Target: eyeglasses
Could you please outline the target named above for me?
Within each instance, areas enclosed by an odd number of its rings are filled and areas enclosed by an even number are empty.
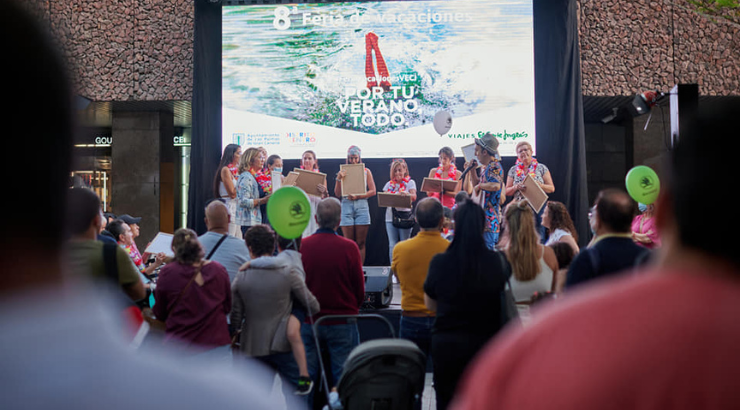
[[[597,206],[594,206],[590,208],[588,214],[588,218],[590,219],[595,215],[596,207]]]

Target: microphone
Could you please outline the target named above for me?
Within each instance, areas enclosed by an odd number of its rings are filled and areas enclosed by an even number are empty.
[[[478,166],[477,160],[473,159],[472,161],[471,159],[471,164],[465,169],[461,175],[460,180],[463,180],[466,174]]]

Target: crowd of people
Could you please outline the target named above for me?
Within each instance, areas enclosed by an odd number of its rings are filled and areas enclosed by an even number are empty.
[[[0,44],[15,64],[0,65],[1,78],[12,78],[7,91],[23,100],[2,111],[11,135],[20,135],[33,120],[25,107],[42,94],[55,109],[50,111],[52,131],[36,151],[37,163],[26,172],[40,186],[33,201],[25,201],[1,227],[6,271],[0,281],[0,337],[3,346],[0,357],[8,377],[0,388],[2,408],[132,408],[141,407],[276,408],[267,392],[272,368],[282,377],[287,408],[303,408],[318,377],[319,344],[325,344],[331,365],[327,375],[335,386],[349,352],[360,342],[356,323],[339,319],[326,321],[315,335],[311,323],[326,315],[356,315],[364,298],[362,255],[356,228],[362,225],[362,196],[341,201],[323,191],[313,210],[316,229],[299,241],[280,239],[264,220],[260,209],[271,193],[261,175],[267,155],[259,149],[233,150],[220,173],[224,202],[215,199],[206,209],[207,232],[200,236],[185,227],[174,233],[171,256],[141,254],[133,240],[142,221],[129,215],[106,219],[97,196],[86,188],[68,188],[73,129],[70,91],[61,60],[33,21],[11,2],[0,2]],[[470,409],[509,408],[736,408],[740,365],[736,351],[740,336],[735,317],[740,308],[739,259],[732,240],[739,225],[733,218],[709,226],[703,217],[707,204],[695,187],[714,193],[727,184],[722,178],[707,178],[701,171],[711,162],[715,173],[732,174],[732,161],[717,161],[716,147],[702,136],[732,136],[740,106],[730,104],[723,111],[698,110],[673,152],[663,191],[657,202],[635,217],[637,206],[626,192],[616,188],[600,191],[588,216],[594,239],[579,249],[575,228],[561,204],[551,203],[538,212],[521,197],[523,175],[534,175],[546,192],[554,190],[547,168],[531,157],[531,148],[524,145],[505,185],[492,136],[476,140],[479,164],[471,164],[474,192],[420,199],[414,208],[420,234],[397,242],[392,251],[392,268],[402,288],[401,336],[414,341],[432,360],[438,408]],[[135,352],[128,343],[148,327],[153,335],[161,325],[160,350]],[[387,185],[412,194],[403,166]],[[445,162],[433,173],[459,180],[464,176]],[[27,178],[7,180],[10,193],[27,189]],[[518,316],[505,307],[510,295],[520,307]],[[25,142],[11,138],[8,149],[20,152]],[[304,155],[305,166],[316,169],[316,154]],[[446,222],[444,202],[458,196],[451,209]],[[541,303],[540,293],[554,293],[559,297]],[[358,162],[359,150],[350,149],[348,162]],[[738,147],[738,139],[726,138],[725,148]],[[6,160],[3,166],[9,176],[16,164]],[[452,225],[450,240],[442,236],[447,223]],[[244,238],[235,238],[232,220]],[[368,194],[375,190],[368,173]],[[236,182],[232,169],[239,157]],[[154,384],[144,389],[141,377]],[[503,210],[504,197],[514,197]],[[351,214],[351,225],[342,221]],[[158,354],[170,350],[178,355]]]
[[[171,258],[162,254],[141,256],[134,241],[141,218],[110,215],[107,224],[94,193],[81,187],[70,190],[70,199],[86,197],[88,205],[71,204],[68,219],[78,221],[77,236],[89,232],[116,241],[116,252],[127,257],[117,281],[131,301],[144,310],[138,323],[162,324],[161,343],[215,362],[249,357],[281,375],[284,395],[307,395],[309,404],[320,373],[318,346],[325,346],[329,359],[326,374],[330,387],[338,383],[347,357],[360,340],[356,323],[335,318],[314,329],[312,325],[325,315],[357,315],[364,300],[363,250],[370,218],[367,201],[377,191],[371,171],[365,170],[366,194],[341,196],[345,170],[338,171],[334,198],[322,184],[310,201],[314,228],[292,241],[274,233],[262,207],[271,198],[273,180],[282,170],[282,159],[253,146],[241,153],[241,146],[227,146],[215,179],[214,192],[220,195],[205,208],[207,232],[200,236],[186,228],[174,233]],[[622,189],[601,190],[588,216],[594,237],[587,247],[580,249],[577,231],[564,203],[549,201],[537,212],[525,197],[520,168],[542,181],[543,190],[552,192],[550,172],[532,157],[528,143],[519,143],[519,158],[505,182],[496,138],[488,134],[474,141],[476,160],[466,162],[464,174],[454,168],[452,150],[440,150],[440,167],[430,170],[429,176],[459,181],[458,191],[429,195],[417,202],[417,187],[403,159],[393,159],[383,191],[409,197],[415,208],[388,208],[385,216],[392,270],[402,290],[400,337],[414,341],[432,363],[437,409],[447,409],[469,364],[483,348],[510,321],[527,328],[535,319],[542,300],[565,298],[573,287],[641,266],[661,242],[653,216],[654,204],[638,215],[634,201]],[[88,240],[72,242],[79,248],[85,242],[85,255],[97,269],[104,269],[102,243],[93,248]],[[419,233],[393,225],[398,212],[412,213]],[[315,152],[305,152],[300,167],[316,172],[319,168]],[[353,145],[348,151],[347,164],[361,164],[361,150]],[[507,291],[516,307],[515,315],[505,309]],[[146,290],[154,293],[150,300],[141,295]],[[505,207],[508,190],[514,193]]]

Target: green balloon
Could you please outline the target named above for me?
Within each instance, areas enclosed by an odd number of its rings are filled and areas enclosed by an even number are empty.
[[[276,233],[285,238],[290,239],[294,239],[300,237],[311,219],[311,213],[309,201],[306,195],[301,189],[291,186],[285,186],[274,192],[270,197],[267,203],[267,215],[269,221]]]
[[[660,181],[656,173],[651,168],[641,165],[632,168],[627,174],[625,181],[626,189],[632,198],[639,203],[649,205],[655,202],[658,197],[660,190]]]

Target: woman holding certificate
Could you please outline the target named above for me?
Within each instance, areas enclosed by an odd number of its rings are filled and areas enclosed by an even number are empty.
[[[347,178],[354,176],[349,174],[351,167],[342,167],[337,175],[335,186],[335,195],[342,198],[342,211],[340,227],[345,238],[355,241],[359,248],[361,255],[361,259],[364,264],[365,256],[365,243],[371,221],[370,218],[368,198],[376,195],[376,188],[371,171],[364,167],[364,189],[358,189],[365,193],[353,193],[348,190],[349,184],[343,193],[343,188],[346,183],[354,184]],[[353,145],[348,149],[347,160],[348,165],[357,165],[361,164],[361,151],[359,147]],[[353,190],[358,187],[352,186]]]
[[[390,168],[390,179],[383,188],[383,192],[401,195],[410,196],[410,204],[416,200],[416,184],[414,180],[410,178],[406,162],[402,159],[394,159]],[[414,226],[405,228],[394,225],[393,211],[410,213],[412,208],[394,208],[388,207],[386,213],[385,222],[386,220],[386,229],[389,242],[389,253],[390,259],[392,262],[393,249],[396,243],[408,239]]]
[[[517,160],[514,166],[510,168],[507,178],[506,187],[506,197],[513,197],[514,201],[520,201],[525,198],[523,194],[526,190],[524,182],[528,175],[539,184],[543,191],[547,194],[553,193],[555,189],[550,171],[546,165],[540,163],[532,157],[533,151],[529,142],[525,141],[521,141],[516,146]],[[545,240],[545,229],[541,224],[544,206],[536,216],[536,229],[542,240]]]
[[[457,169],[454,163],[455,159],[454,153],[450,147],[443,147],[439,152],[439,166],[430,170],[428,178],[447,180],[454,180],[459,181],[462,173]],[[460,185],[459,183],[454,191],[444,191],[441,193],[432,192],[428,193],[428,196],[437,198],[441,201],[443,206],[451,208],[455,205],[455,196],[460,189]]]
[[[323,198],[328,197],[328,190],[326,186],[321,184],[317,186],[317,190],[322,194],[321,198],[311,195],[307,195],[310,204],[311,214],[308,225],[306,227],[302,235],[303,238],[310,236],[318,229],[318,224],[315,219],[317,205]],[[315,152],[311,150],[307,150],[302,155],[300,169],[316,172],[320,172],[319,170],[318,161]],[[327,182],[324,179],[324,184]]]

